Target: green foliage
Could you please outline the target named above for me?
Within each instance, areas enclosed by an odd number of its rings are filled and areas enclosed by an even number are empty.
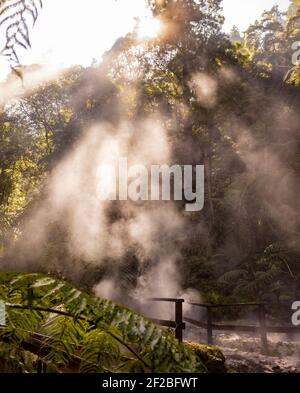
[[[35,24],[41,7],[42,7],[42,0],[0,0],[0,28],[5,27],[6,31],[6,43],[0,54],[7,57],[13,70],[18,76],[23,77],[17,67],[20,65],[19,58],[17,52],[17,48],[20,47],[27,49],[31,47],[29,29],[29,22]]]
[[[22,247],[29,236],[22,225],[38,205],[45,207],[47,181],[51,173],[70,152],[91,124],[107,124],[113,128],[127,120],[140,124],[149,116],[158,116],[159,126],[167,130],[172,159],[180,164],[205,164],[205,206],[202,212],[186,215],[178,202],[176,208],[186,224],[178,250],[178,267],[183,288],[194,288],[201,292],[205,300],[215,302],[260,300],[274,302],[297,299],[300,295],[299,242],[298,185],[300,164],[299,153],[298,110],[300,77],[299,66],[291,67],[292,43],[299,39],[299,3],[293,1],[286,16],[276,6],[265,12],[259,20],[248,28],[243,38],[234,27],[229,38],[221,32],[223,19],[219,0],[180,0],[161,1],[149,0],[152,10],[164,26],[163,33],[156,39],[142,44],[133,33],[121,39],[105,54],[103,63],[86,68],[73,67],[56,80],[44,83],[3,108],[0,118],[0,245],[3,264],[29,265],[32,271],[52,272],[76,281],[81,288],[89,289],[104,277],[115,276],[121,294],[128,294],[137,284],[141,269],[151,269],[157,260],[141,261],[140,249],[134,244],[117,261],[110,257],[93,261],[80,256],[75,265],[82,267],[79,273],[74,271],[76,257],[69,246],[68,220],[50,222],[40,255],[27,257]],[[47,360],[54,368],[56,363],[62,368],[78,355],[76,346],[88,337],[97,341],[103,352],[115,352],[108,349],[121,337],[117,334],[113,341],[105,329],[98,334],[86,330],[83,320],[73,322],[65,315],[51,316],[49,327],[43,319],[43,328],[59,351]],[[83,370],[115,367],[141,369],[146,365],[123,348],[117,357],[124,358],[124,367],[112,357],[105,366],[93,361],[102,355],[96,350],[82,366]],[[125,219],[117,205],[107,210],[107,220],[117,225]],[[214,91],[209,103],[200,98],[197,89],[208,82]],[[78,303],[71,301],[66,312],[76,315]],[[64,348],[65,335],[70,333],[74,347]],[[61,283],[48,290],[61,297]],[[38,314],[33,319],[32,330],[41,323]],[[18,313],[15,309],[15,325],[19,336]],[[31,302],[39,291],[34,286]],[[74,329],[84,330],[78,337]],[[78,308],[85,310],[85,302]],[[118,329],[126,329],[124,322]],[[210,94],[210,89],[204,89],[204,93]],[[143,328],[136,320],[138,330]],[[120,311],[126,321],[128,316]],[[64,324],[67,331],[60,331]]]
[[[215,373],[221,373],[226,372],[225,359],[223,354],[218,347],[206,345],[198,343],[192,342],[184,342],[184,345],[195,353],[200,360],[202,362],[206,365],[208,372]]]
[[[93,297],[79,291],[68,284],[40,274],[0,274],[0,298],[7,303],[7,325],[0,330],[2,362],[13,360],[19,370],[25,371],[35,369],[35,356],[28,353],[38,354],[43,363],[51,370],[61,371],[71,369],[83,372],[108,372],[127,371],[150,372],[186,372],[205,371],[205,366],[187,349],[174,338],[172,334],[156,326],[151,322],[127,309],[107,301]],[[27,350],[29,345],[33,346],[31,351]]]

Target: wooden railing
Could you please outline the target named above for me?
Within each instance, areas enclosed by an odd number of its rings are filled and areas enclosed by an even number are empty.
[[[190,305],[201,307],[206,309],[206,320],[205,322],[186,317],[182,318],[187,322],[198,327],[206,329],[207,333],[207,344],[213,344],[213,330],[220,331],[230,331],[252,333],[256,333],[260,335],[261,341],[261,350],[263,354],[268,354],[268,342],[267,333],[285,333],[289,334],[300,333],[299,327],[289,326],[268,326],[266,322],[266,309],[267,305],[263,303],[243,303],[221,304],[215,304],[195,303],[191,302]],[[212,310],[216,308],[227,308],[230,307],[254,307],[258,316],[259,326],[251,325],[225,324],[217,324],[213,322]]]
[[[170,298],[150,298],[152,299],[148,299],[148,301],[155,302],[167,302],[174,303],[175,305],[175,316],[174,320],[162,320],[150,318],[155,323],[166,327],[173,328],[175,331],[175,336],[181,343],[183,339],[183,331],[185,328],[185,324],[183,321],[183,307],[184,299]]]
[[[173,328],[175,331],[175,336],[181,342],[183,338],[183,331],[186,327],[184,321],[195,326],[205,329],[207,334],[207,343],[211,345],[213,344],[213,331],[225,331],[247,333],[252,333],[260,335],[261,343],[261,350],[263,354],[268,354],[268,333],[282,333],[291,334],[300,333],[300,328],[292,326],[268,326],[266,320],[266,307],[269,306],[264,303],[241,303],[219,304],[213,304],[190,302],[189,305],[204,308],[206,309],[206,317],[204,321],[183,316],[183,309],[184,299],[168,298],[153,298],[148,300],[152,302],[166,302],[175,303],[175,315],[174,320],[163,320],[150,318],[153,322],[166,327]],[[254,308],[257,315],[258,325],[223,324],[215,323],[213,320],[213,309],[220,308]]]

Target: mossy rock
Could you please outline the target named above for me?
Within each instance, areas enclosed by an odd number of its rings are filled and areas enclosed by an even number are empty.
[[[226,359],[222,352],[218,347],[192,342],[185,341],[183,344],[194,352],[201,362],[205,364],[208,372],[213,373],[226,373],[227,369],[225,363]]]

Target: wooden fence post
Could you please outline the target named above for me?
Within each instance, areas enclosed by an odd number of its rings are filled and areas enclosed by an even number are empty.
[[[261,304],[259,307],[258,312],[260,326],[261,344],[262,353],[267,355],[268,353],[268,344],[267,335],[266,320],[266,316],[265,305]]]
[[[207,306],[206,308],[207,312],[207,343],[208,345],[212,345],[213,344],[213,340],[212,323],[212,318],[211,307]]]
[[[177,299],[175,302],[175,321],[176,325],[175,332],[175,336],[181,343],[183,339],[183,331],[184,327],[183,318],[183,307],[182,307],[184,300],[182,299]]]

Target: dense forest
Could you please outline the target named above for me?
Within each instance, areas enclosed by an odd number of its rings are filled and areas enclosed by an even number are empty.
[[[75,66],[65,70],[55,77],[39,81],[38,75],[43,75],[43,65],[20,66],[13,46],[8,47],[13,69],[7,80],[1,83],[0,139],[0,260],[2,272],[38,273],[41,281],[45,274],[70,282],[82,291],[102,297],[138,309],[137,300],[155,295],[171,297],[189,295],[211,303],[263,301],[271,303],[292,302],[300,299],[300,223],[299,219],[300,165],[300,68],[297,55],[297,42],[300,38],[300,5],[294,0],[284,13],[276,6],[266,12],[242,34],[235,26],[228,36],[222,30],[224,19],[220,0],[149,0],[149,6],[163,28],[154,39],[142,40],[135,31],[117,40],[111,49],[89,67]],[[126,156],[133,163],[154,164],[205,165],[205,206],[201,212],[185,212],[183,202],[103,201],[99,198],[98,167],[108,160]],[[84,320],[81,340],[94,333],[88,331]],[[43,318],[37,311],[33,325]],[[7,291],[7,275],[1,285]],[[195,370],[200,365],[189,359]],[[105,335],[106,345],[114,345]]]

